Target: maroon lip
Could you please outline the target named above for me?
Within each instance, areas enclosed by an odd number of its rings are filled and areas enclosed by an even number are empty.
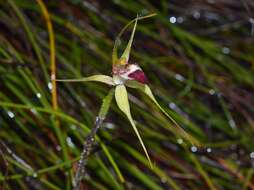
[[[148,80],[143,71],[139,70],[137,70],[133,72],[128,75],[128,77],[144,84],[147,84],[148,82]]]

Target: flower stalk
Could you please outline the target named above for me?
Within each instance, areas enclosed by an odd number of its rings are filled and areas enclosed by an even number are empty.
[[[78,165],[78,166],[73,183],[74,188],[72,189],[77,190],[81,189],[80,188],[81,182],[83,177],[85,177],[86,173],[86,169],[85,167],[89,156],[92,150],[93,146],[95,142],[95,137],[97,133],[97,132],[102,125],[104,119],[99,117],[97,117],[95,123],[95,124],[91,131],[87,137],[85,141]]]
[[[95,143],[96,136],[97,132],[101,127],[110,107],[114,92],[114,89],[111,89],[108,94],[103,100],[98,116],[96,118],[94,126],[91,130],[86,139],[84,144],[82,153],[81,154],[78,166],[73,183],[74,189],[75,190],[79,190],[80,188],[81,182],[83,178],[86,174],[86,169],[85,167],[89,156],[93,148],[93,146]]]

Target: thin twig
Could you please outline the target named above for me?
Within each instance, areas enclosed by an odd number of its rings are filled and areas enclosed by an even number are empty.
[[[83,151],[80,158],[78,166],[78,169],[75,176],[74,183],[74,190],[79,190],[82,178],[86,175],[86,171],[85,167],[89,156],[90,154],[95,141],[95,136],[100,127],[101,127],[104,120],[104,118],[98,117],[97,117],[95,122],[95,126],[93,127],[91,131],[87,137],[85,142],[84,145]]]

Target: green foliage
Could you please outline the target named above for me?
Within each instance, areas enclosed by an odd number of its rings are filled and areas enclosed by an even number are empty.
[[[99,143],[88,162],[89,177],[83,179],[84,188],[91,189],[175,189],[228,189],[232,190],[253,189],[253,159],[249,158],[254,146],[253,135],[253,88],[254,74],[253,69],[254,49],[248,24],[237,24],[238,28],[234,28],[229,25],[214,27],[214,23],[202,20],[196,21],[185,13],[192,12],[179,1],[184,10],[186,22],[173,24],[169,22],[168,16],[181,10],[165,1],[158,1],[155,5],[149,1],[108,1],[104,4],[98,1],[57,1],[45,1],[52,20],[56,42],[57,79],[75,79],[93,75],[105,74],[110,75],[112,61],[110,56],[116,39],[116,46],[126,47],[130,34],[124,28],[117,38],[118,31],[140,12],[157,13],[157,15],[139,23],[132,46],[131,62],[139,62],[149,79],[151,87],[128,83],[128,103],[135,123],[131,120],[138,129],[153,164],[153,169],[149,168],[149,163],[139,144],[139,139],[134,135],[129,123],[123,116],[116,103],[112,103],[103,127],[97,137]],[[57,82],[58,102],[58,110],[53,110],[51,105],[50,60],[48,33],[46,22],[36,1],[24,0],[7,0],[6,2],[0,1],[0,145],[0,189],[70,189],[72,179],[85,137],[89,132],[98,113],[106,114],[109,108],[107,104],[99,111],[102,100],[109,91],[108,85],[88,82],[101,80],[101,78],[83,78],[84,83],[73,83]],[[247,11],[239,7],[239,12],[229,8],[226,13],[241,18]],[[102,76],[105,84],[114,85],[111,77]],[[217,10],[213,9],[223,21],[229,17]],[[56,128],[53,116],[59,119],[60,127]],[[113,98],[113,90],[105,102]],[[68,159],[64,158],[63,150],[67,153]],[[187,132],[176,126],[175,121]],[[214,5],[204,3],[206,8]],[[225,24],[231,23],[230,18]],[[192,141],[193,145],[189,144],[188,140]]]

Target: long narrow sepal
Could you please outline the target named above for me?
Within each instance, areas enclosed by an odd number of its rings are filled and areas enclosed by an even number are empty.
[[[123,28],[117,36],[115,41],[113,50],[112,55],[112,64],[114,65],[120,63],[127,63],[123,61],[128,61],[129,60],[129,56],[132,44],[136,28],[137,22],[139,20],[140,20],[152,17],[156,15],[156,13],[154,13],[144,16],[138,17],[132,20],[123,27]],[[120,44],[120,39],[122,35],[126,30],[134,21],[135,23],[134,27],[132,33],[132,34],[129,41],[127,46],[125,50],[120,59],[118,57],[117,51]],[[123,58],[124,59],[122,60],[121,58]],[[126,56],[127,54],[128,56]]]
[[[120,46],[120,39],[117,37],[114,44],[112,55],[112,63],[113,65],[117,64],[118,60],[118,55],[117,54],[118,50],[117,52],[118,48],[119,44]]]
[[[131,36],[127,45],[120,59],[120,62],[128,63],[129,57],[130,57],[130,53],[134,37],[137,25],[138,18],[136,18],[135,21]]]
[[[113,86],[115,85],[113,81],[113,78],[109,76],[105,75],[92,75],[94,76],[87,77],[76,79],[56,79],[56,81],[61,82],[92,82],[92,81],[94,82],[98,82],[105,83],[109,85]]]
[[[199,146],[200,146],[200,144],[198,140],[192,136],[187,133],[184,129],[180,127],[178,123],[162,108],[155,98],[149,86],[136,81],[127,81],[125,85],[131,88],[136,88],[140,90],[148,96],[155,104],[163,113],[164,114],[170,119],[175,126],[176,128],[175,127],[176,132],[180,134],[180,136],[184,137],[187,140],[191,143],[196,145]]]
[[[132,126],[137,136],[144,151],[149,163],[151,167],[152,169],[153,167],[153,166],[150,158],[146,148],[140,135],[135,124],[131,115],[130,109],[127,92],[126,87],[123,85],[117,85],[115,91],[115,98],[118,106],[121,111],[126,115]]]

